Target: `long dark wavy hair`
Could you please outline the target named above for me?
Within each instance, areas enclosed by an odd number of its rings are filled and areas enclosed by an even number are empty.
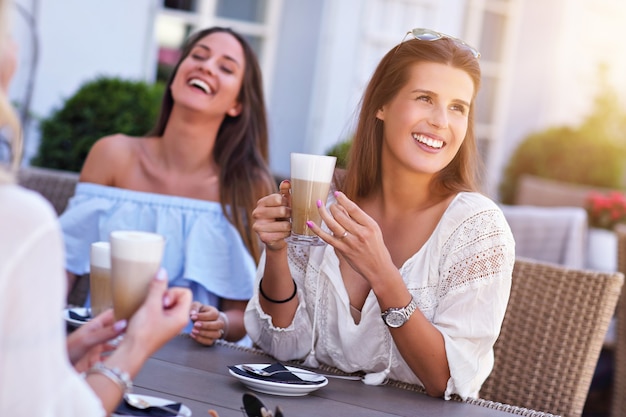
[[[412,39],[402,43],[390,50],[379,63],[363,95],[356,131],[348,160],[348,165],[343,184],[343,191],[352,199],[364,198],[381,186],[381,157],[383,138],[383,122],[376,117],[378,110],[391,101],[402,87],[408,82],[410,69],[413,64],[424,62],[442,63],[463,70],[471,77],[474,85],[474,95],[470,104],[467,132],[461,147],[451,162],[433,177],[429,188],[438,195],[443,196],[462,191],[475,191],[478,187],[478,172],[479,160],[474,130],[475,98],[480,86],[481,71],[478,61],[468,49],[447,38],[434,41],[423,41]]]
[[[146,136],[162,136],[168,122],[174,103],[170,87],[182,61],[188,56],[197,42],[210,34],[219,32],[231,34],[242,46],[245,58],[245,67],[242,85],[238,98],[242,108],[240,114],[234,117],[226,115],[218,132],[213,153],[214,160],[220,168],[219,178],[220,194],[220,201],[224,214],[237,229],[257,264],[261,253],[261,245],[251,226],[251,214],[259,198],[275,191],[276,185],[269,168],[268,131],[261,70],[256,55],[246,40],[230,28],[218,27],[211,27],[198,32],[189,37],[183,46],[181,56],[168,80],[162,103],[160,114],[154,127]]]

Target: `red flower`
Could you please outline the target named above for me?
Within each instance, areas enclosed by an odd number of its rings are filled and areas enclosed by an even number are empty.
[[[626,195],[620,192],[614,191],[604,194],[592,190],[587,197],[586,206],[590,226],[612,230],[617,223],[626,223]]]

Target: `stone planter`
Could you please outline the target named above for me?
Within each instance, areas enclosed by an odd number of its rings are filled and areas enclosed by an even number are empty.
[[[617,236],[613,231],[597,228],[590,228],[588,232],[587,247],[587,251],[586,268],[601,271],[617,271]]]

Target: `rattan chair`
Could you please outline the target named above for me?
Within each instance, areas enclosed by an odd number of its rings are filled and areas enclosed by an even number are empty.
[[[492,373],[481,389],[480,397],[484,399],[543,411],[568,417],[580,417],[582,412],[606,332],[617,302],[624,279],[623,273],[615,272],[602,272],[573,269],[551,264],[519,258],[515,262],[511,293],[500,336],[495,345],[495,364]]]
[[[626,416],[626,296],[626,292],[623,288],[616,314],[617,319],[616,324],[617,332],[614,348],[614,356],[615,360],[611,415],[614,417]],[[620,224],[615,227],[618,243],[618,270],[623,273],[626,273],[626,224]]]
[[[73,172],[44,168],[26,167],[20,169],[18,173],[18,183],[24,187],[38,192],[52,204],[59,216],[65,209],[69,200],[74,194],[76,184],[80,174]]]

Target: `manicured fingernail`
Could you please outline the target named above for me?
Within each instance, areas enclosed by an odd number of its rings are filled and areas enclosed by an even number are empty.
[[[162,281],[166,280],[167,278],[167,273],[165,269],[164,268],[160,268],[158,272],[157,271],[156,279]]]
[[[317,200],[317,206],[319,209],[322,205],[322,201],[321,200]]]
[[[171,306],[171,300],[169,296],[168,295],[164,295],[163,298],[163,307],[167,308]]]
[[[306,221],[307,226],[310,228],[312,228],[314,225],[315,224],[311,221]]]
[[[125,318],[114,323],[113,327],[115,331],[120,331],[125,329],[127,325],[127,321]]]
[[[340,194],[340,192],[338,191],[334,191],[334,193],[333,193],[335,197],[339,196]]]

